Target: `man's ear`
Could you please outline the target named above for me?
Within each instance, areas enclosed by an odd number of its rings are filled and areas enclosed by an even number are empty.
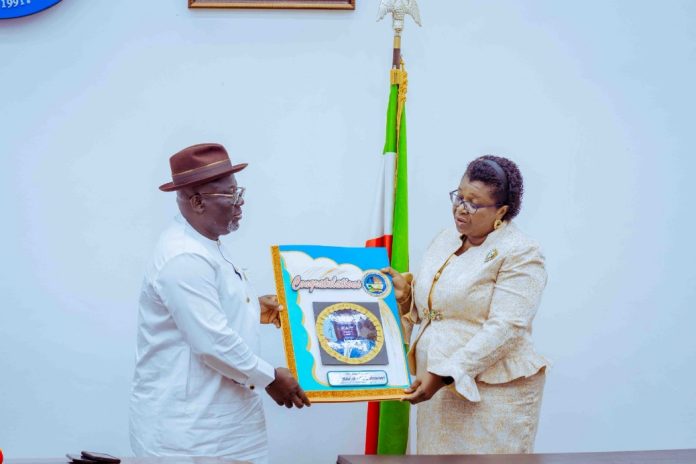
[[[205,210],[203,199],[201,195],[196,193],[192,195],[189,199],[189,203],[192,211],[198,214],[202,214]]]

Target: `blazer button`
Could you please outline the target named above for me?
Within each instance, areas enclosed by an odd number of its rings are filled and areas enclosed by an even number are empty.
[[[250,303],[250,299],[248,296],[246,299],[247,304],[248,303]]]
[[[254,385],[250,385],[249,388],[250,390],[254,390],[255,388],[255,386]]]

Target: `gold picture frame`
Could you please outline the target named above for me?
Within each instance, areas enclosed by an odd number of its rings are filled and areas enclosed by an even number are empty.
[[[233,8],[256,9],[316,9],[339,10],[354,10],[355,6],[356,0],[189,0],[188,3],[189,8]]]

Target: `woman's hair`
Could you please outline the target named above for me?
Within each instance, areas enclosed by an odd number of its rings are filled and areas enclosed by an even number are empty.
[[[508,210],[502,220],[510,220],[517,216],[520,210],[523,193],[523,179],[518,167],[514,162],[506,158],[492,155],[484,155],[472,161],[468,166],[464,174],[469,181],[479,181],[487,185],[492,188],[492,194],[498,205],[508,205]]]

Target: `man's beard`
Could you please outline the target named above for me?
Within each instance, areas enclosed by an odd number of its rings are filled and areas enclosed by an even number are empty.
[[[234,220],[230,220],[227,226],[227,229],[228,233],[234,232],[234,231],[238,230],[240,226],[239,221]]]

